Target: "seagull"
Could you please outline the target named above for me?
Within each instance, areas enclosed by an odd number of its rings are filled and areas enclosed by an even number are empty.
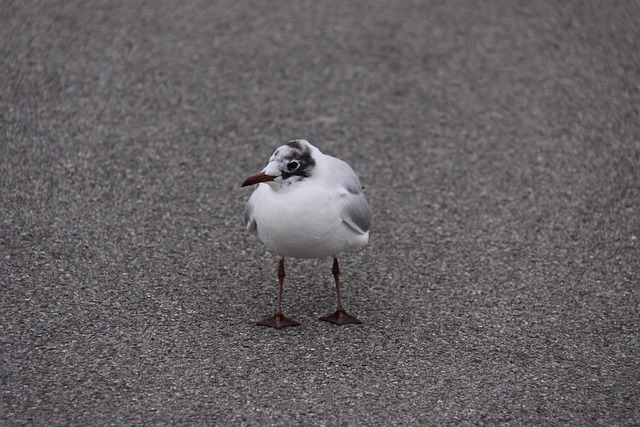
[[[276,149],[265,168],[245,180],[241,186],[257,185],[245,206],[244,217],[247,230],[256,235],[266,245],[267,249],[280,257],[278,269],[279,289],[275,315],[259,320],[256,325],[278,328],[301,325],[282,312],[282,298],[285,273],[285,256],[301,259],[333,258],[332,273],[335,281],[337,300],[337,311],[319,319],[339,325],[363,323],[358,319],[346,312],[341,304],[338,256],[342,252],[363,247],[368,243],[371,216],[368,204],[358,177],[346,162],[323,153],[305,139],[295,139]]]

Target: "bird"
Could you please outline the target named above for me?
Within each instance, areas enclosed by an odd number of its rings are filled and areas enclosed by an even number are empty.
[[[279,288],[275,314],[258,321],[257,325],[279,329],[289,326],[300,326],[299,322],[285,315],[282,310],[282,298],[285,275],[285,257],[304,259],[333,258],[332,271],[336,289],[337,310],[319,319],[339,326],[347,324],[361,324],[361,320],[345,311],[341,302],[338,255],[346,251],[361,248],[368,244],[371,221],[371,212],[358,176],[346,162],[323,153],[305,139],[295,139],[277,148],[271,156],[267,165],[259,172],[250,176],[242,183],[241,187],[257,185],[245,206],[244,219],[247,230],[256,235],[269,251],[279,256],[278,271]]]

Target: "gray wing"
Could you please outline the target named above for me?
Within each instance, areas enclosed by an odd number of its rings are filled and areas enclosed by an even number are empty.
[[[345,162],[335,158],[331,158],[334,165],[334,177],[346,191],[342,195],[342,218],[357,234],[363,234],[369,231],[371,220],[371,216],[368,204],[358,177],[351,167]]]
[[[254,205],[256,192],[254,190],[249,199],[245,207],[244,214],[244,220],[246,227],[248,231],[255,234],[257,231],[257,224],[254,217]]]
[[[371,216],[368,204],[365,196],[361,189],[359,194],[348,193],[344,195],[342,219],[358,234],[363,234],[369,231],[371,220]]]

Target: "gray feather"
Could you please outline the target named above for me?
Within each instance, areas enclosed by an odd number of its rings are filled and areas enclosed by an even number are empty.
[[[327,156],[332,164],[332,173],[334,177],[347,191],[342,197],[342,219],[355,231],[360,234],[365,233],[369,230],[371,222],[371,216],[368,204],[358,177],[351,167],[345,162],[339,159]]]
[[[360,193],[356,195],[349,193],[344,195],[342,219],[355,231],[360,234],[368,232],[371,224],[371,216],[367,201],[361,189]]]
[[[257,228],[257,224],[254,217],[254,207],[255,191],[249,199],[245,207],[244,214],[244,220],[247,230],[252,233],[256,233]]]

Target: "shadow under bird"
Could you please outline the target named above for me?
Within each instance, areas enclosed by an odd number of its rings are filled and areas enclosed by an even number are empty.
[[[243,182],[242,187],[258,184],[247,203],[244,214],[247,230],[257,235],[270,251],[280,256],[278,272],[279,288],[275,315],[258,321],[257,325],[278,328],[301,325],[282,312],[282,298],[285,273],[285,257],[308,259],[333,257],[332,273],[335,280],[337,300],[337,310],[319,319],[339,325],[363,323],[358,319],[346,312],[341,303],[338,256],[342,252],[363,247],[368,243],[371,218],[369,207],[358,177],[350,166],[342,160],[325,154],[305,140],[299,138],[277,148],[262,171],[249,177]]]

